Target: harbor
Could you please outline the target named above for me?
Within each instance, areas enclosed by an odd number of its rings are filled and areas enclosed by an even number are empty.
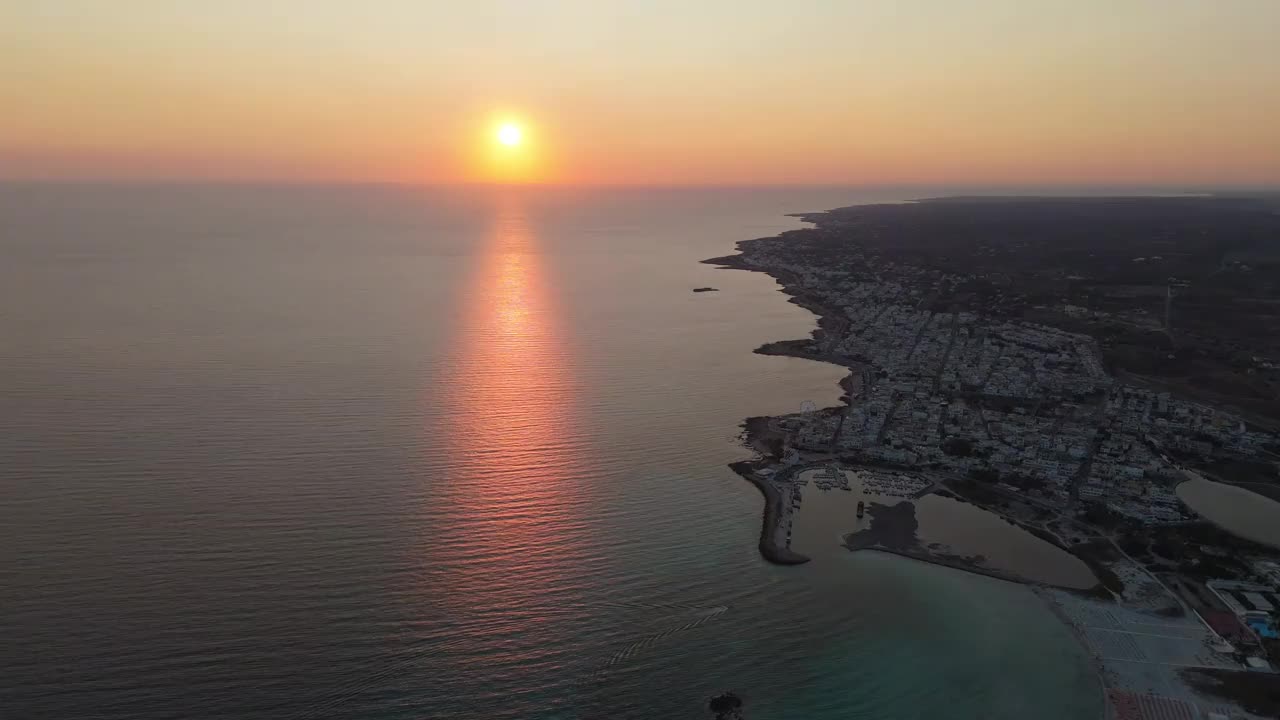
[[[743,463],[734,468],[761,489],[767,499],[761,536],[761,553],[777,564],[797,564],[853,551],[880,551],[1008,580],[1080,590],[1096,587],[1098,580],[1085,563],[1060,548],[982,508],[936,492],[943,487],[942,478],[923,473],[857,466],[827,460],[781,467]]]

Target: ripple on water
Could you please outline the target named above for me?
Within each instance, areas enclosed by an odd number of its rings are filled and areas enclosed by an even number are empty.
[[[731,687],[747,697],[753,720],[853,717],[1095,717],[1073,672],[1088,665],[1051,617],[1010,587],[889,558],[852,558],[793,570],[765,565],[756,552],[760,495],[724,466],[744,454],[730,439],[744,417],[835,403],[841,368],[789,358],[752,355],[755,345],[810,332],[814,317],[788,302],[764,275],[718,270],[697,261],[731,251],[733,241],[797,226],[782,213],[849,204],[848,191],[805,190],[447,195],[398,189],[60,189],[4,194],[0,294],[23,313],[0,314],[0,395],[11,401],[0,416],[1,523],[11,558],[0,593],[10,653],[2,654],[3,706],[15,717],[173,718],[521,718],[691,718],[703,717],[705,698]],[[687,289],[706,284],[722,291],[695,297]]]

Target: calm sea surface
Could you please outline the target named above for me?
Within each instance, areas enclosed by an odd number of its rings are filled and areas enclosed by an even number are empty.
[[[1018,586],[876,553],[834,553],[799,569],[769,566],[755,552],[762,500],[724,465],[747,454],[733,440],[743,417],[836,402],[838,367],[749,352],[763,341],[804,336],[814,323],[764,275],[715,269],[696,261],[732,252],[733,242],[800,226],[785,214],[903,195],[836,190],[567,191],[0,186],[0,717],[25,718],[374,718],[705,718],[705,699],[728,688],[746,696],[750,720],[853,718],[1095,718],[1101,695],[1082,650],[1032,593]]]

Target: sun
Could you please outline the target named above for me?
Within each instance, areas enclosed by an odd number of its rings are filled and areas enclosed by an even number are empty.
[[[470,173],[479,181],[515,184],[546,182],[548,177],[548,160],[551,149],[543,132],[543,127],[533,116],[511,111],[492,111],[487,116],[479,117],[469,133]]]
[[[497,135],[497,140],[502,144],[508,146],[516,146],[521,143],[523,134],[521,129],[518,125],[511,123],[504,123],[498,128]]]

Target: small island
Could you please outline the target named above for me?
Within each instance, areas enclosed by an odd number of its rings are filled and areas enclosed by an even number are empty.
[[[715,720],[745,720],[742,711],[743,703],[740,697],[732,692],[726,692],[709,700],[708,705],[709,711],[715,713]]]

